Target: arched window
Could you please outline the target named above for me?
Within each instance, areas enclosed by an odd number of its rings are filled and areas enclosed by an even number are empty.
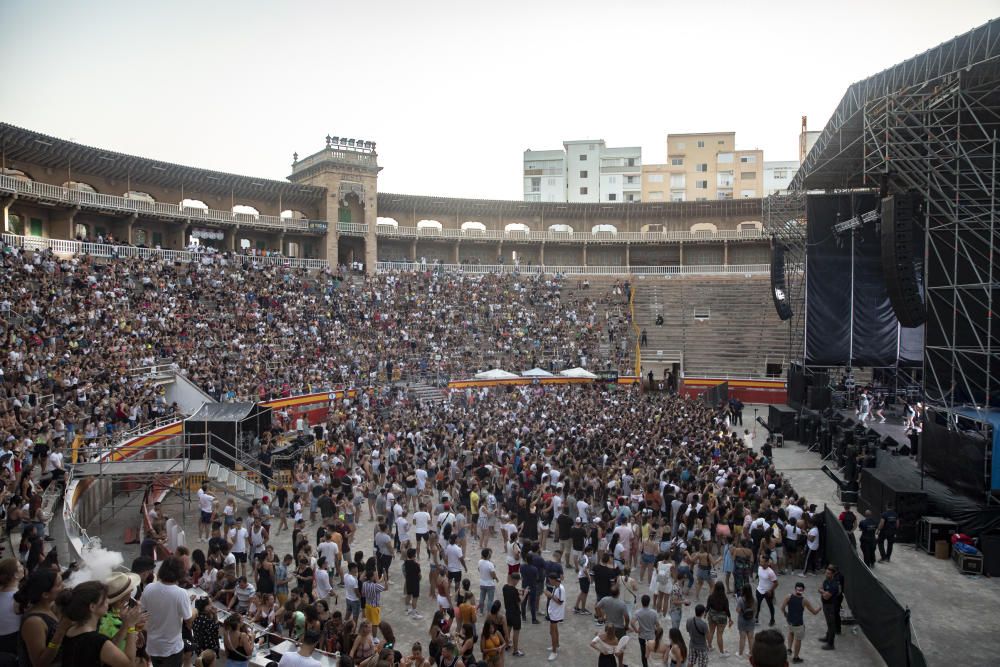
[[[62,187],[68,189],[91,193],[97,193],[97,190],[89,184],[83,182],[69,181],[62,184]]]
[[[440,232],[443,228],[442,224],[438,221],[424,219],[426,220],[420,220],[417,224],[417,229],[426,233],[433,233]]]
[[[526,224],[522,223],[518,223],[508,223],[504,229],[505,233],[522,233],[526,234],[530,232],[530,228]]]
[[[690,227],[690,232],[693,234],[701,233],[702,234],[713,234],[717,233],[717,226],[712,223],[696,223]]]
[[[477,221],[467,221],[462,223],[461,228],[463,232],[476,234],[486,232],[486,227],[484,223]]]
[[[738,231],[743,232],[762,231],[762,223],[758,221],[745,221],[739,223],[738,227]]]
[[[300,256],[300,252],[299,243],[290,240],[287,244],[287,256],[292,258],[296,258]]]
[[[87,238],[89,234],[88,228],[86,224],[76,223],[74,226],[74,237],[78,240],[83,240]]]
[[[398,221],[393,218],[387,217],[378,217],[376,221],[377,225],[398,228]]]
[[[554,233],[563,233],[572,234],[574,231],[571,225],[565,224],[553,224],[548,227],[548,231]]]
[[[252,245],[250,240],[245,238],[241,238],[239,242],[241,249],[245,251],[249,249]]]
[[[303,213],[301,211],[288,209],[290,210],[285,210],[280,213],[280,219],[291,219],[298,220],[307,218],[307,216]]]
[[[155,203],[155,199],[149,194],[145,192],[137,191],[132,191],[130,190],[124,194],[124,198],[131,199],[141,201],[148,203]]]
[[[5,176],[8,176],[17,180],[28,182],[35,180],[24,172],[18,169],[4,168],[0,173]]]
[[[617,226],[610,224],[599,224],[593,226],[591,230],[592,234],[604,233],[613,234],[617,234]]]
[[[651,223],[642,226],[641,232],[646,233],[664,233],[664,225],[661,223]]]
[[[259,211],[254,207],[242,204],[237,204],[232,207],[231,212],[235,215],[242,215],[254,218],[258,218],[260,215]]]
[[[142,229],[133,229],[133,241],[135,245],[140,246],[145,246],[147,243],[147,234],[146,230]]]
[[[187,209],[193,209],[208,210],[209,208],[207,204],[201,200],[195,199],[185,198],[180,204],[181,207]]]

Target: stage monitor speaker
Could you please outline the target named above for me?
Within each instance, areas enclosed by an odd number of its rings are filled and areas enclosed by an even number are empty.
[[[1000,535],[985,535],[980,537],[980,548],[983,554],[983,570],[986,575],[992,577],[1000,576]]]
[[[882,200],[881,229],[881,253],[887,293],[894,312],[900,324],[905,327],[917,327],[926,320],[926,308],[921,295],[915,262],[914,230],[917,216],[918,200],[914,194],[888,196]]]
[[[809,409],[816,410],[823,410],[831,406],[832,402],[832,392],[828,386],[814,386],[807,387],[807,397],[806,404]]]
[[[785,274],[785,246],[776,243],[772,248],[771,261],[771,283],[772,295],[777,314],[781,320],[789,320],[793,314],[788,296]]]

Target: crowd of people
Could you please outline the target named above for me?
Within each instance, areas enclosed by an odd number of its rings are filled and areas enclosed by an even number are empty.
[[[67,465],[64,448],[76,435],[93,444],[177,411],[154,384],[131,371],[165,359],[217,399],[272,398],[336,384],[375,385],[414,371],[436,370],[450,376],[483,366],[522,369],[558,362],[565,366],[627,363],[629,351],[628,283],[599,294],[556,278],[421,272],[345,280],[342,275],[234,265],[220,255],[186,265],[131,258],[102,262],[3,247],[1,258],[0,469],[5,525],[18,554],[0,562],[0,652],[25,665],[127,665],[149,659],[154,666],[245,664],[263,640],[293,639],[300,648],[281,659],[285,667],[310,666],[313,652],[340,653],[340,665],[493,667],[526,657],[520,634],[546,623],[550,662],[564,654],[561,627],[594,621],[596,635],[590,643],[602,667],[621,667],[634,639],[644,665],[705,665],[710,651],[725,657],[724,632],[732,624],[738,628],[739,648],[760,666],[776,664],[772,631],[776,606],[787,615],[789,657],[798,663],[805,611],[823,610],[828,626],[824,647],[833,648],[844,588],[834,566],[807,593],[797,587],[781,602],[779,574],[807,580],[823,563],[823,513],[798,496],[746,430],[736,428],[733,405],[711,406],[675,395],[599,385],[453,391],[444,403],[342,401],[332,406],[320,449],[301,454],[289,485],[274,484],[251,504],[198,492],[200,535],[157,565],[148,553],[137,557],[129,574],[65,588],[57,551],[48,548],[41,494],[46,484],[58,483]],[[382,611],[390,595],[403,599],[405,620]]]
[[[118,432],[176,414],[178,406],[167,403],[163,387],[144,370],[165,362],[218,400],[261,400],[316,391],[343,384],[362,386],[423,377],[445,380],[495,367],[523,371],[538,365],[557,369],[578,366],[627,368],[631,347],[621,343],[629,337],[628,287],[620,283],[606,293],[570,293],[565,281],[556,278],[426,272],[384,274],[346,279],[341,273],[313,273],[282,267],[245,266],[217,253],[185,265],[155,259],[121,258],[101,262],[85,255],[63,259],[46,250],[33,252],[6,245],[0,248],[0,437],[26,464],[72,442],[78,434],[90,445],[107,445]]]
[[[729,423],[730,405],[716,407],[666,394],[589,387],[531,388],[455,392],[445,403],[418,405],[401,402],[372,411],[348,400],[332,409],[321,450],[302,455],[290,486],[275,488],[249,505],[214,497],[207,485],[198,495],[204,533],[163,561],[152,584],[153,560],[142,555],[133,566],[135,580],[129,596],[119,598],[113,582],[60,592],[57,561],[16,569],[6,583],[23,624],[34,625],[39,642],[22,630],[19,649],[35,667],[53,664],[65,646],[73,637],[106,664],[147,655],[155,665],[208,664],[224,657],[229,665],[244,665],[262,638],[296,640],[300,647],[286,665],[304,665],[315,650],[339,654],[342,665],[502,665],[525,656],[521,635],[545,622],[550,645],[547,660],[560,659],[562,624],[595,623],[592,643],[599,665],[621,667],[630,642],[637,642],[643,665],[705,665],[710,651],[725,657],[724,630],[737,625],[740,655],[766,650],[756,631],[776,624],[775,607],[785,613],[791,660],[799,663],[805,612],[823,611],[829,624],[824,646],[833,648],[843,585],[832,565],[806,587],[821,561],[822,513],[798,496],[769,460]],[[400,596],[410,623],[382,611],[389,595]],[[800,567],[793,590],[782,600],[779,577]]]

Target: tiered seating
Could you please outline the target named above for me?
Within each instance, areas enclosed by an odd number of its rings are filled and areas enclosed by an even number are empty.
[[[740,376],[761,376],[765,374],[767,363],[779,363],[785,358],[788,336],[787,325],[779,320],[769,299],[770,280],[765,276],[741,276],[648,278],[637,282],[636,315],[639,326],[646,328],[648,341],[643,350],[643,365],[655,369],[658,350],[683,352],[685,373],[689,375],[722,373]],[[655,326],[656,314],[663,314],[664,326]],[[708,318],[695,318],[696,313]]]

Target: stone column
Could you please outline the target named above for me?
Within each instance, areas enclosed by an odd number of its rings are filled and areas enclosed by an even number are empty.
[[[503,241],[501,240],[498,244],[497,248],[496,257],[497,263],[499,264],[502,257],[503,249]]]
[[[278,253],[285,257],[285,233],[281,231],[278,235]]]
[[[630,244],[626,242],[625,251],[626,249],[625,258],[625,262],[626,268],[630,268]]]
[[[456,265],[460,263],[460,254],[459,249],[460,241],[456,240],[454,244],[452,255],[452,263]]]
[[[339,264],[339,235],[336,226],[336,222],[332,222],[328,221],[328,224],[324,246],[325,250],[325,258],[332,269],[336,269]]]
[[[683,250],[684,246],[683,243],[679,243],[679,266],[682,267],[684,266],[683,255]]]
[[[52,224],[49,231],[49,237],[51,238],[71,240],[75,238],[74,229],[75,216],[80,209],[79,205],[52,215]],[[61,228],[61,232],[57,231]]]
[[[0,198],[0,205],[3,211],[2,226],[0,229],[3,233],[11,233],[9,226],[9,209],[17,198],[17,193]]]
[[[127,232],[126,237],[126,241],[129,245],[134,243],[134,225],[138,217],[137,213],[134,213],[128,217],[126,225]]]
[[[410,260],[416,263],[417,259],[417,239],[415,238],[410,241]]]
[[[376,271],[377,259],[377,216],[376,187],[373,178],[371,183],[366,185],[364,207],[364,221],[366,225],[365,242],[364,268],[367,275],[374,275]]]
[[[539,247],[539,251],[538,264],[543,267],[545,266],[545,260],[544,256],[545,244],[543,240]]]
[[[587,245],[585,242],[582,247],[582,266],[586,267],[588,265],[587,262]]]
[[[724,240],[724,258],[723,265],[728,267],[729,263],[729,248],[728,241]]]

